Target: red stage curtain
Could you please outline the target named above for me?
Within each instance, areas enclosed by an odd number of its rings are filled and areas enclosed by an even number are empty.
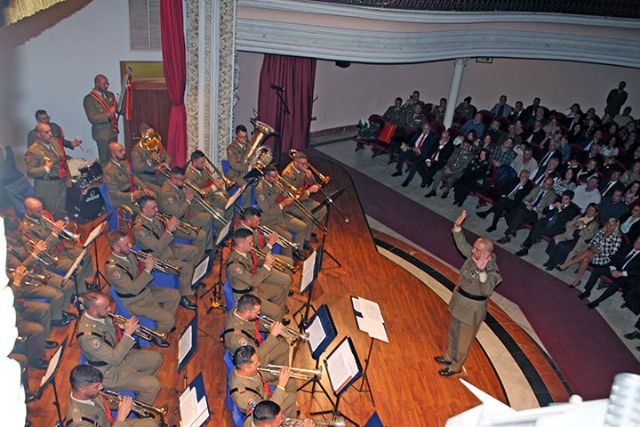
[[[312,115],[313,97],[316,67],[316,59],[308,58],[265,54],[260,74],[258,105],[258,113],[259,119],[279,131],[281,135],[282,145],[282,163],[287,163],[289,148],[303,149],[308,145],[310,122]],[[276,90],[271,88],[273,83],[286,89],[283,95],[291,114],[284,114],[279,130],[277,120],[280,109],[280,103]],[[273,147],[275,143],[275,138],[270,138],[267,144]]]
[[[171,156],[175,165],[185,164],[187,151],[186,124],[186,109],[184,103],[184,95],[186,83],[186,71],[185,48],[183,25],[183,2],[179,0],[160,0],[160,16],[163,65],[167,91],[172,104],[170,113],[168,129],[166,137],[167,141],[167,150]]]

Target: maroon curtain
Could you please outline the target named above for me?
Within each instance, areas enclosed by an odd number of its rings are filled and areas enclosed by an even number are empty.
[[[186,71],[185,48],[183,25],[183,5],[181,0],[160,0],[160,17],[163,65],[167,91],[172,104],[170,112],[167,136],[167,150],[171,156],[175,165],[183,165],[186,160],[187,149],[186,130],[186,109],[184,103],[184,95],[186,83]]]
[[[308,146],[310,122],[312,115],[313,97],[316,67],[316,59],[266,54],[264,58],[260,74],[260,78],[258,102],[258,112],[259,120],[266,123],[280,132],[282,155],[281,160],[283,164],[288,162],[288,152],[290,148],[302,149]],[[277,91],[271,87],[273,83],[285,89],[282,95],[289,109],[289,114],[284,113]],[[269,146],[274,146],[276,139],[271,137],[268,142]],[[279,124],[278,121],[280,115],[282,118]]]

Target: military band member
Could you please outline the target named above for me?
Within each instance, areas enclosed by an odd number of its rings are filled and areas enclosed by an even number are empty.
[[[68,400],[64,423],[65,427],[153,427],[158,426],[158,422],[152,418],[127,418],[133,407],[133,399],[128,396],[123,396],[117,408],[116,417],[112,417],[111,410],[99,393],[103,387],[103,373],[91,365],[78,365],[72,369],[70,376],[71,392]]]
[[[270,165],[263,169],[264,175],[256,187],[256,200],[262,212],[261,218],[261,222],[288,240],[298,245],[298,248],[303,248],[305,242],[310,240],[314,225],[311,221],[305,222],[285,212],[286,208],[294,203],[293,198],[285,198],[277,189],[274,184],[277,180],[279,174],[277,169],[274,165]],[[295,237],[288,231],[290,230],[295,233]]]
[[[27,149],[24,156],[26,172],[28,177],[33,179],[35,196],[41,199],[47,210],[57,217],[64,215],[66,201],[66,188],[71,186],[65,152],[61,142],[53,136],[49,124],[39,123],[36,126],[36,140]]]
[[[165,214],[173,216],[181,220],[200,228],[205,233],[206,245],[205,250],[213,250],[214,246],[213,237],[214,237],[213,220],[212,216],[195,200],[196,195],[188,188],[185,187],[185,172],[183,167],[174,167],[171,170],[169,179],[163,185],[158,200],[158,205],[161,211]]]
[[[113,142],[108,145],[110,156],[110,160],[103,165],[103,180],[107,187],[109,199],[112,205],[116,208],[121,205],[127,205],[130,209],[135,210],[135,202],[144,195],[156,196],[156,192],[151,189],[141,180],[132,173],[131,165],[126,159],[126,154],[124,148],[118,142]]]
[[[188,309],[195,310],[196,306],[187,298],[193,294],[192,283],[194,269],[202,258],[202,250],[194,245],[173,243],[173,233],[178,222],[175,216],[167,223],[166,229],[155,216],[157,212],[157,204],[154,198],[144,197],[140,204],[142,211],[136,218],[133,230],[136,242],[143,252],[147,252],[160,260],[177,267],[181,267],[179,277],[180,305]]]
[[[132,168],[135,176],[147,184],[150,189],[159,194],[160,188],[166,179],[161,169],[169,169],[172,161],[171,157],[161,143],[161,138],[154,128],[143,122],[140,126],[140,139],[132,148],[130,156]],[[156,138],[156,147],[155,151],[149,151],[142,146],[146,138],[147,140]]]
[[[97,368],[104,376],[104,385],[115,390],[133,390],[137,395],[137,400],[152,405],[162,386],[156,375],[161,366],[163,358],[160,353],[152,350],[134,350],[135,340],[132,335],[139,329],[138,319],[133,316],[126,321],[120,340],[117,329],[109,315],[111,311],[109,299],[101,293],[90,291],[81,296],[86,310],[79,320],[76,337],[82,353],[86,358],[88,364]]]
[[[35,112],[36,123],[36,127],[29,132],[27,139],[27,147],[38,140],[37,129],[37,124],[40,123],[46,124],[50,126],[53,137],[62,142],[65,148],[73,149],[83,143],[75,137],[72,141],[65,139],[64,133],[61,127],[56,123],[50,121],[50,117],[46,110],[40,109]]]
[[[457,248],[466,259],[460,271],[460,278],[454,290],[449,306],[450,319],[449,328],[449,343],[446,355],[434,357],[437,362],[446,366],[438,372],[443,376],[452,376],[461,373],[470,348],[480,326],[484,320],[487,312],[488,300],[496,286],[502,281],[493,250],[493,243],[490,239],[483,237],[477,239],[472,246],[466,241],[461,226],[467,214],[464,210],[454,222],[452,233]]]
[[[222,224],[216,217],[216,230],[220,230],[227,222],[232,220],[234,213],[233,209],[224,210],[227,202],[227,197],[225,194],[225,185],[222,179],[215,178],[207,167],[205,155],[202,151],[196,150],[191,154],[190,161],[185,170],[185,178],[194,186],[206,194],[204,200],[227,221]]]
[[[262,301],[262,310],[266,315],[275,320],[282,320],[285,301],[288,293],[282,286],[269,282],[273,270],[271,266],[274,258],[272,254],[267,254],[264,263],[260,264],[253,249],[253,233],[246,229],[238,229],[233,233],[234,249],[229,256],[226,267],[227,275],[232,285],[234,297],[237,302],[242,295],[249,294],[257,295]]]
[[[29,197],[24,200],[25,215],[21,225],[23,231],[36,242],[41,240],[45,242],[48,249],[48,253],[55,255],[57,259],[52,268],[59,269],[66,273],[72,266],[75,261],[82,252],[79,246],[73,243],[63,242],[59,236],[64,227],[64,222],[61,220],[55,220],[48,212],[44,211],[42,203],[36,198]],[[84,292],[87,288],[87,284],[92,281],[95,273],[91,255],[87,252],[81,262],[75,273],[75,279],[79,292]],[[55,223],[52,227],[48,226],[42,218],[45,216]]]
[[[310,212],[321,204],[310,198],[310,195],[316,193],[321,189],[321,185],[317,182],[311,171],[308,167],[308,157],[302,152],[298,151],[293,159],[282,172],[282,177],[288,182],[301,191],[300,201]],[[285,212],[290,214],[304,221],[309,221],[302,214],[295,204],[287,207]],[[326,207],[323,206],[313,214],[316,220],[320,221],[326,216]]]
[[[267,364],[286,365],[289,361],[289,346],[281,336],[283,324],[277,321],[267,330],[261,325],[257,317],[262,308],[261,299],[251,294],[241,296],[235,307],[226,314],[223,334],[224,347],[232,355],[239,347],[246,346],[255,347],[260,360]],[[269,332],[264,340],[260,332]]]
[[[283,425],[284,418],[282,410],[278,404],[269,400],[264,400],[256,404],[251,414],[246,417],[242,426],[243,427],[279,427]],[[316,426],[315,422],[310,419],[303,419],[300,424],[295,425],[299,427],[312,427]]]
[[[94,89],[87,95],[83,98],[83,106],[87,117],[92,126],[92,137],[96,142],[98,150],[100,163],[103,164],[109,160],[109,144],[116,141],[119,133],[117,115],[116,116],[117,102],[114,93],[108,90],[109,86],[109,81],[105,76],[100,74],[94,78]]]
[[[245,182],[243,178],[250,170],[250,165],[246,163],[244,158],[249,147],[247,143],[247,128],[243,125],[238,125],[235,129],[235,136],[234,141],[227,146],[227,157],[229,164],[229,169],[226,175],[239,186],[243,185]]]
[[[114,287],[124,306],[132,315],[148,317],[156,322],[155,330],[160,333],[168,333],[174,328],[176,311],[180,298],[180,294],[177,290],[161,286],[149,285],[153,279],[151,272],[155,266],[157,260],[149,256],[141,265],[136,257],[131,251],[132,246],[127,231],[114,231],[109,234],[109,242],[111,249],[111,256],[106,265],[106,272],[110,285]],[[168,347],[168,343],[156,337],[153,341],[158,347]]]
[[[290,379],[290,369],[286,367],[282,369],[280,375],[262,374],[258,369],[260,365],[260,360],[254,346],[242,346],[236,350],[232,357],[235,368],[231,373],[229,381],[230,395],[233,402],[242,412],[251,413],[257,404],[263,400],[270,400],[280,405],[285,417],[294,418],[296,414],[296,390],[295,381]],[[269,383],[277,386],[271,394],[268,387]]]

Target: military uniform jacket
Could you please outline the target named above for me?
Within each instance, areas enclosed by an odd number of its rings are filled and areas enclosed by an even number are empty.
[[[293,162],[290,162],[287,166],[282,173],[282,177],[288,181],[292,185],[299,189],[305,189],[317,183],[312,173],[308,179],[305,170],[299,170],[294,167]],[[299,200],[303,201],[309,198],[309,192],[305,191],[302,195]]]
[[[448,160],[446,166],[451,169],[454,174],[462,174],[470,162],[475,156],[472,150],[464,151],[460,147],[456,149]]]
[[[53,136],[60,141],[62,141],[64,147],[68,148],[73,149],[75,148],[72,143],[73,142],[64,138],[64,134],[60,126],[54,122],[50,122],[49,124]],[[29,133],[27,139],[27,147],[29,146],[38,140],[37,130],[34,127]]]
[[[422,127],[426,120],[426,116],[423,114],[416,114],[412,112],[406,115],[406,119],[405,126],[409,128],[416,128],[418,129]]]
[[[126,298],[128,303],[146,296],[151,296],[150,291],[147,286],[153,279],[152,275],[143,269],[135,255],[131,253],[126,257],[120,257],[112,252],[109,260],[106,265],[106,271],[110,286],[113,286],[117,294],[122,298]]]
[[[76,337],[82,352],[85,356],[88,363],[103,372],[105,379],[110,378],[116,375],[130,350],[134,347],[135,341],[133,338],[123,334],[122,339],[118,342],[116,328],[111,319],[107,318],[101,320],[90,318],[86,312],[84,313],[78,321],[78,325]]]
[[[246,291],[247,294],[268,278],[272,271],[265,266],[258,265],[255,274],[253,274],[254,265],[250,253],[242,254],[235,250],[230,255],[227,264],[227,277],[231,279],[232,288],[239,291]]]
[[[236,141],[234,141],[227,146],[227,157],[230,167],[228,172],[229,178],[237,182],[237,183],[242,182],[242,178],[249,170],[248,164],[244,162],[244,158],[245,154],[249,148],[247,145],[241,145]]]
[[[25,215],[22,221],[24,231],[36,241],[44,240],[50,250],[57,246],[61,243],[61,240],[51,232],[41,219],[35,219]],[[45,215],[44,211],[42,215]]]
[[[386,120],[392,123],[399,125],[403,125],[405,120],[405,113],[402,107],[395,107],[395,105],[391,105],[386,111],[383,116]]]
[[[66,427],[126,427],[126,422],[120,421],[116,421],[112,424],[107,415],[106,411],[110,409],[105,407],[104,401],[100,395],[89,401],[81,401],[74,399],[70,396],[68,401],[64,423]]]
[[[92,126],[92,138],[95,140],[108,140],[113,139],[118,135],[117,127],[117,123],[112,123],[113,117],[101,102],[100,102],[90,93],[83,98],[83,106],[87,117]],[[103,97],[105,103],[109,106],[116,105],[116,99],[113,92],[107,91]]]
[[[167,180],[163,183],[160,196],[159,194],[158,204],[161,211],[165,214],[175,216],[180,219],[184,218],[185,216],[189,217],[191,205],[187,200],[183,190],[177,187]],[[194,198],[199,196],[194,193]]]
[[[172,234],[165,229],[161,222],[158,219],[150,220],[139,213],[136,218],[133,230],[136,242],[143,251],[152,253],[156,258],[164,259],[173,254],[169,244],[174,240]]]
[[[127,160],[118,163],[110,159],[103,165],[103,180],[107,186],[109,198],[113,206],[117,208],[118,206],[131,204],[131,193],[137,188],[145,188],[145,184],[137,177],[133,175],[133,183],[135,188],[131,188],[131,170]]]
[[[230,394],[233,401],[239,408],[242,412],[251,412],[258,403],[263,400],[270,400],[282,406],[286,396],[286,391],[279,388],[275,389],[270,397],[264,389],[262,378],[259,373],[251,377],[244,377],[237,375],[235,368],[231,373],[229,381]]]
[[[135,175],[143,174],[152,175],[156,175],[156,169],[157,163],[151,158],[151,153],[142,147],[140,141],[133,146],[131,153],[131,162]],[[159,153],[160,163],[165,163],[169,166],[171,163],[171,158],[165,149],[160,145]]]
[[[259,228],[253,229],[240,223],[239,223],[237,229],[243,228],[248,230],[253,233],[253,240],[254,244],[259,248],[257,249],[263,250],[265,247],[267,252],[272,250],[272,246],[268,244],[268,240],[266,236],[262,232]]]
[[[460,270],[460,277],[452,296],[449,306],[449,311],[453,317],[466,324],[473,325],[479,325],[484,319],[487,311],[488,299],[492,294],[496,286],[500,284],[502,280],[497,264],[495,254],[492,254],[487,266],[487,279],[484,283],[480,282],[478,270],[471,257],[472,246],[466,240],[461,230],[457,231],[453,230],[453,235],[456,246],[461,253],[466,259]],[[475,299],[468,296],[479,297]]]
[[[186,168],[185,175],[186,179],[197,188],[206,192],[208,198],[219,202],[221,208],[223,208],[226,203],[226,199],[213,183],[210,180],[208,174],[204,171],[198,171],[190,162]],[[199,197],[196,193],[195,197]]]
[[[224,330],[222,334],[225,349],[232,355],[235,351],[242,346],[253,346],[259,353],[259,357],[262,362],[266,362],[263,356],[274,350],[279,343],[278,338],[270,334],[260,344],[255,335],[255,325],[254,321],[244,320],[237,315],[236,308],[226,313],[224,326]],[[269,332],[260,326],[259,330],[263,332]]]
[[[284,214],[278,200],[281,195],[274,186],[263,179],[262,178],[256,187],[256,199],[262,212],[261,219],[266,224],[284,224]]]
[[[25,162],[25,166],[28,177],[35,179],[50,180],[50,181],[63,179],[70,175],[67,164],[64,150],[58,139],[52,139],[51,144],[47,144],[39,140],[30,145],[27,149],[24,156]],[[53,163],[48,173],[44,166],[45,158],[49,158]]]

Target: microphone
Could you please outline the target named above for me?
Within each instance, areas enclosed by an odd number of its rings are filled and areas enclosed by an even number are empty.
[[[271,86],[272,89],[282,92],[285,92],[286,90],[285,88],[276,84],[272,83]]]

